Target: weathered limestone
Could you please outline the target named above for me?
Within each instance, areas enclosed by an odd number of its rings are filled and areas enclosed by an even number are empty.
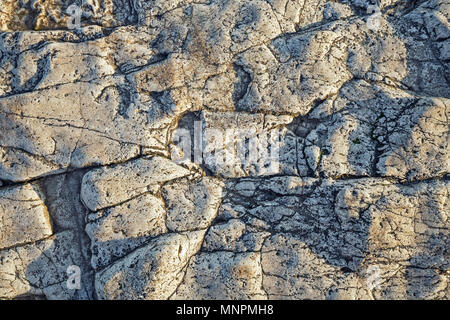
[[[188,175],[189,171],[165,158],[159,157],[154,157],[150,158],[141,158],[125,163],[106,168],[95,169],[87,173],[83,178],[81,189],[81,198],[83,202],[90,210],[94,211],[119,204],[127,200],[142,194],[148,191],[162,183],[170,180]]]
[[[166,214],[161,200],[150,194],[145,194],[115,207],[99,211],[89,216],[90,221],[86,226],[86,231],[91,240],[92,266],[95,269],[105,266],[114,260],[125,255],[129,252],[146,242],[151,238],[167,232],[165,220]]]
[[[215,253],[202,253],[194,257],[186,272],[184,280],[178,288],[172,299],[265,299],[266,295],[262,288],[262,276],[259,253],[245,253],[217,252]]]
[[[207,229],[216,216],[222,195],[222,182],[212,178],[204,177],[198,180],[190,181],[186,178],[175,180],[164,185],[161,192],[162,198],[147,193],[110,208],[98,211],[89,215],[86,231],[91,240],[91,264],[94,269],[101,269],[113,263],[137,248],[144,246],[155,238],[168,232],[183,232]]]
[[[262,247],[258,246],[254,249],[262,252],[262,261],[264,289],[271,298],[289,297],[293,298],[342,299],[419,297],[440,298],[446,296],[448,260],[445,256],[448,249],[448,183],[418,183],[411,185],[399,185],[377,179],[362,179],[337,182],[329,180],[309,191],[280,192],[274,196],[260,187],[267,180],[253,179],[253,193],[240,193],[241,197],[230,195],[224,200],[218,218],[227,219],[226,223],[214,223],[205,239],[205,250],[245,251],[250,236],[255,234],[244,229],[252,229],[264,234]],[[380,278],[385,280],[374,290],[370,289],[367,283],[372,268],[378,270]],[[419,287],[426,281],[433,281],[433,285],[424,290]],[[417,265],[423,266],[428,272],[417,272]],[[261,199],[255,209],[251,199]],[[248,180],[246,191],[250,189]],[[392,270],[399,270],[398,275]]]
[[[19,2],[11,0],[3,0],[1,3],[0,28],[1,32],[8,31],[33,30],[66,29],[70,24],[74,24],[73,17],[76,11],[72,10],[70,5],[76,5],[80,11],[80,15],[85,10],[89,12],[87,24],[84,20],[80,25],[93,24],[100,24],[106,27],[111,27],[130,23],[138,17],[133,16],[133,9],[130,5],[130,2],[119,0],[83,1],[63,2],[55,0],[41,1],[33,1],[27,0]]]
[[[422,98],[383,86],[370,85],[362,80],[343,87],[340,94],[330,104],[322,103],[311,117],[318,120],[320,113],[333,113],[327,120],[321,123],[306,136],[302,145],[309,166],[316,171],[335,178],[342,176],[369,176],[378,175],[410,180],[417,180],[440,176],[448,172],[448,138],[449,132],[447,122],[449,100],[444,98]],[[301,132],[301,127],[293,128],[294,132]],[[316,154],[312,156],[313,150],[317,150]],[[334,110],[328,110],[331,105]]]
[[[45,238],[52,235],[52,228],[50,218],[46,207],[37,190],[37,187],[27,184],[19,187],[7,188],[0,191],[0,250],[6,248],[16,246],[21,244],[34,242]]]
[[[154,51],[144,50],[143,44],[152,41],[153,37],[143,33],[141,39],[135,41],[135,46],[142,48],[136,52],[122,48],[128,44],[130,33],[124,30],[110,35],[107,41],[102,38],[86,43],[56,42],[48,43],[43,35],[28,34],[23,43],[5,44],[4,52],[17,62],[13,72],[15,79],[9,83],[9,91],[0,98],[0,124],[7,130],[11,130],[12,134],[0,136],[3,160],[0,169],[1,178],[14,181],[23,181],[39,176],[65,171],[72,167],[78,168],[122,162],[138,156],[142,147],[163,153],[171,124],[183,108],[177,109],[176,105],[186,104],[183,99],[183,92],[170,98],[168,103],[147,91],[141,94],[130,74],[139,74],[139,70],[147,64],[153,64],[161,58]],[[23,170],[22,162],[33,169],[28,171]],[[154,68],[150,68],[150,72],[155,72]]]
[[[215,218],[222,198],[222,187],[220,182],[210,178],[203,178],[197,182],[191,182],[183,179],[166,185],[162,188],[162,192],[167,212],[166,224],[168,229],[175,232],[189,231],[207,228]]]
[[[230,251],[237,252],[256,251],[260,251],[263,243],[264,239],[270,235],[270,233],[266,231],[262,231],[257,226],[247,225],[241,220],[237,219],[230,219],[225,223],[212,226],[205,237],[205,240],[203,246],[203,250],[208,252],[213,251]]]
[[[92,298],[91,278],[88,271],[83,266],[83,257],[74,244],[74,234],[70,231],[65,231],[33,244],[29,244],[5,250],[0,252],[0,298],[10,299],[20,296],[43,296],[49,299],[88,299]],[[67,285],[68,275],[67,271],[69,266],[76,266],[80,267],[80,289],[70,289]]]
[[[369,295],[365,290],[364,278],[360,279],[353,274],[349,274],[327,263],[308,248],[308,246],[301,242],[283,234],[279,234],[270,238],[265,245],[261,254],[261,265],[264,277],[263,280],[264,287],[270,299],[283,299],[287,298],[298,299],[355,299],[356,297],[364,299],[369,299]]]
[[[281,126],[293,120],[291,116],[274,116],[262,114],[251,114],[243,112],[202,112],[203,161],[205,166],[215,175],[228,178],[255,175],[274,175],[282,173],[297,173],[296,164],[296,138],[289,136],[289,132]]]

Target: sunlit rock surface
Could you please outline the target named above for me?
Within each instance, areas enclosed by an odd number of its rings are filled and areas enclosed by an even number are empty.
[[[450,2],[442,0],[414,1],[383,0],[375,2],[356,0],[325,1],[299,0],[168,0],[22,1],[0,0],[0,299],[449,299],[450,255],[449,226]]]

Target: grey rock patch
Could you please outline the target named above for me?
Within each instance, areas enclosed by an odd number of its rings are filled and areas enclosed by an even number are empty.
[[[199,250],[204,233],[204,231],[196,231],[186,233],[172,234],[162,236],[152,241],[144,247],[140,248],[107,268],[96,274],[95,287],[97,294],[100,299],[166,299],[170,297],[183,279],[183,271],[190,258]]]
[[[162,189],[162,193],[167,211],[167,216],[166,223],[167,227],[170,231],[177,232],[189,231],[203,229],[207,228],[215,217],[222,198],[222,183],[214,178],[205,177],[198,181],[189,181],[185,179],[179,180],[165,185]]]

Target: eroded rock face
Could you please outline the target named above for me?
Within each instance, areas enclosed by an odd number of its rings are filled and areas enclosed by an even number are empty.
[[[99,299],[165,299],[169,298],[182,280],[183,276],[183,270],[191,257],[198,251],[205,231],[195,231],[193,232],[170,234],[156,239],[145,246],[138,249],[124,258],[113,264],[104,270],[96,274],[95,287]]]
[[[2,222],[0,226],[0,248],[7,248],[30,242],[34,242],[46,238],[52,234],[52,228],[50,218],[45,204],[38,194],[31,185],[27,184],[15,188],[3,189],[0,194],[0,204],[1,212],[0,219]]]
[[[83,178],[80,197],[83,202],[90,210],[95,211],[107,207],[117,205],[133,197],[158,188],[159,184],[171,180],[188,175],[189,171],[165,158],[159,157],[153,157],[149,159],[142,158],[109,168],[102,168],[89,171]]]
[[[353,0],[327,1],[298,0],[210,1],[176,0],[14,1],[0,0],[0,239],[0,298],[101,299],[449,299],[449,111],[450,5],[444,0],[413,1],[381,0],[375,9],[368,1]]]
[[[78,0],[74,1],[58,0],[22,0],[18,1],[10,0],[2,0],[1,5],[0,23],[1,31],[40,30],[65,29],[75,23],[74,18],[78,16],[80,26],[83,25],[98,24],[106,27],[110,27],[122,25],[130,23],[137,19],[136,12],[130,2],[122,0],[90,0],[84,1]]]
[[[167,229],[165,222],[166,218],[166,214],[164,208],[164,203],[156,197],[150,194],[145,194],[134,199],[108,209],[99,211],[90,215],[88,219],[93,221],[86,224],[86,232],[91,240],[92,264],[93,268],[98,268],[106,266],[116,258],[122,256],[143,244],[150,238],[166,233]]]
[[[167,211],[167,215],[166,224],[168,229],[175,232],[189,231],[208,228],[216,216],[218,208],[222,199],[222,183],[218,180],[206,177],[198,181],[178,180],[163,187],[162,193]]]
[[[44,240],[22,246],[1,251],[0,256],[1,265],[0,274],[0,281],[1,285],[0,296],[7,299],[21,297],[42,296],[48,299],[93,299],[92,275],[89,269],[84,266],[84,259],[78,247],[74,244],[76,240],[76,236],[70,231],[64,231]],[[68,286],[68,268],[71,266],[77,266],[80,271],[79,288]]]

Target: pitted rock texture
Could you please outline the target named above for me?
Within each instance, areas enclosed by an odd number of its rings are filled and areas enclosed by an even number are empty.
[[[90,0],[80,1],[0,0],[0,299],[450,299],[450,267],[449,214],[450,2],[446,0],[411,1],[313,0]]]

